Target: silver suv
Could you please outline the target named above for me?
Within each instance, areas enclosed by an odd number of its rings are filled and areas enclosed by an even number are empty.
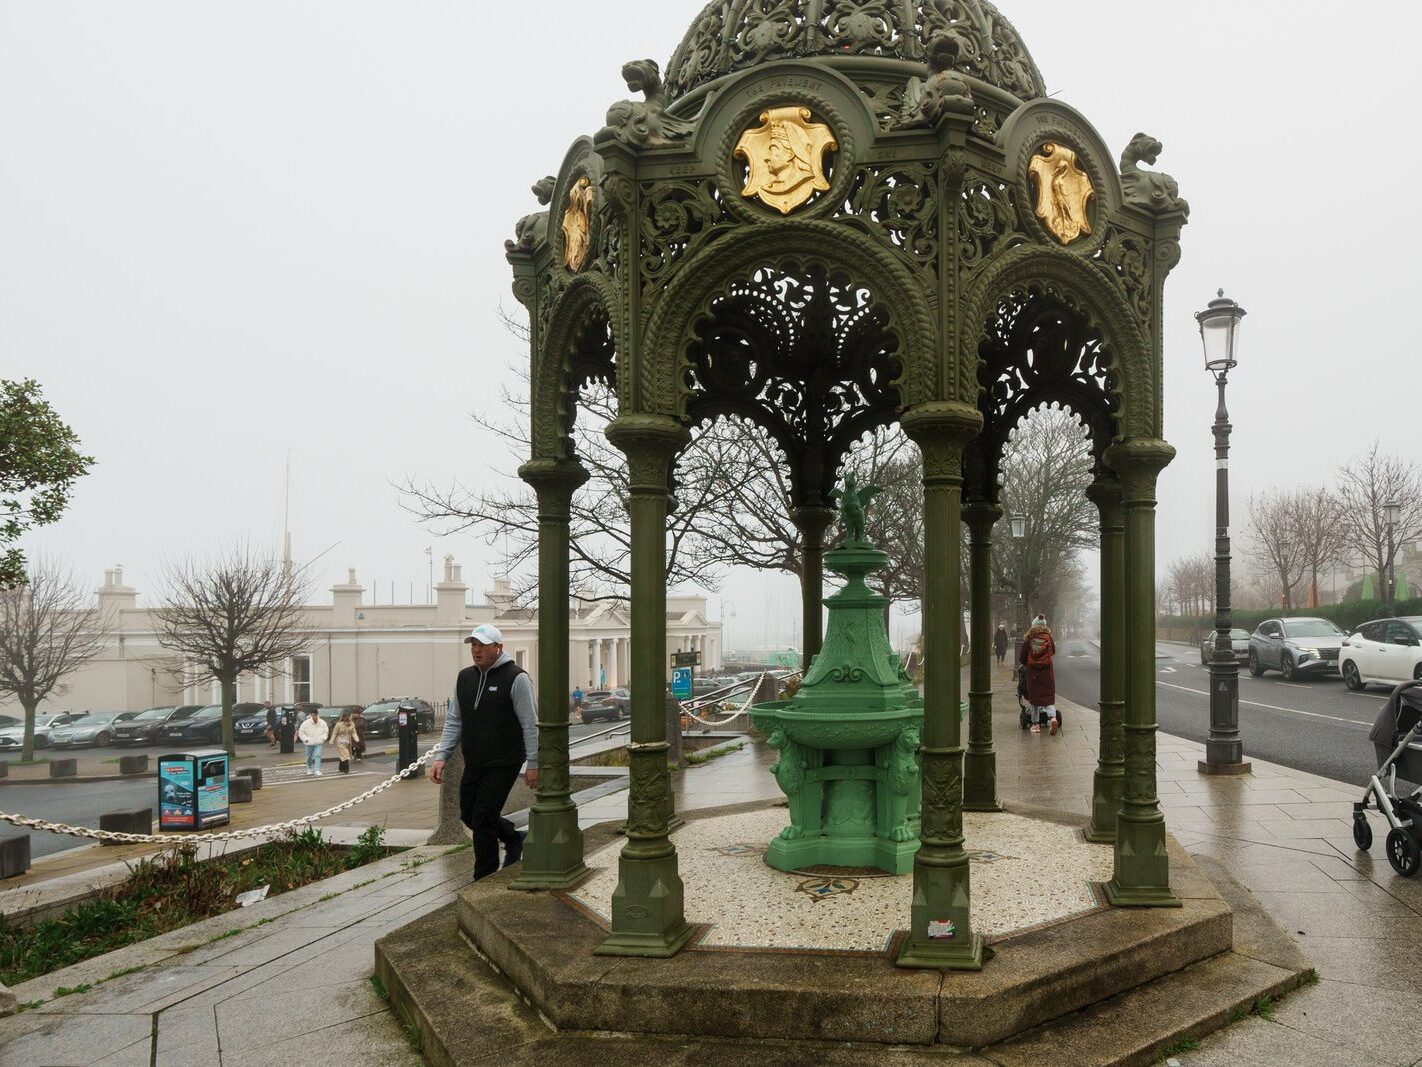
[[[1271,669],[1279,670],[1288,681],[1324,674],[1337,674],[1341,647],[1346,634],[1328,619],[1300,617],[1264,620],[1251,635],[1249,646],[1249,668],[1251,675],[1258,677]]]

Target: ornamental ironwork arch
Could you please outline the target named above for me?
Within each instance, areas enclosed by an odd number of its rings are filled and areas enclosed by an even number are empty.
[[[764,428],[776,442],[787,460],[797,505],[827,503],[843,455],[864,433],[894,421],[901,402],[897,383],[902,373],[899,339],[891,327],[889,314],[866,287],[856,285],[844,271],[833,271],[817,261],[801,265],[792,261],[779,268],[762,267],[712,301],[710,314],[696,325],[697,340],[690,346],[686,376],[690,395],[686,410],[696,424],[723,416],[744,418]]]

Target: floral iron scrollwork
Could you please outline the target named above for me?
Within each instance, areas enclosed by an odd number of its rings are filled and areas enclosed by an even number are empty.
[[[659,67],[655,61],[648,59],[626,63],[622,69],[623,78],[631,91],[644,93],[644,101],[623,101],[613,104],[606,116],[607,127],[604,133],[624,143],[637,147],[657,146],[686,140],[694,125],[666,114],[667,99]]]
[[[1074,412],[1089,429],[1098,461],[1115,436],[1119,407],[1117,373],[1099,332],[1082,315],[1044,287],[1015,291],[1001,299],[979,351],[980,408],[985,418],[983,437],[990,462],[995,463],[1013,428],[1031,411],[1047,403],[1060,403]]]
[[[821,38],[835,47],[854,54],[875,53],[893,53],[901,45],[901,29],[899,25],[899,15],[902,5],[898,0],[827,0],[820,24]]]
[[[964,187],[962,195],[962,209],[958,217],[959,254],[963,267],[969,271],[975,270],[996,253],[1026,242],[1012,188],[1004,182],[993,180],[970,180]]]
[[[733,221],[723,204],[714,178],[643,183],[639,229],[641,249],[640,266],[644,282],[654,290],[667,283],[678,263],[716,233],[730,232]]]
[[[1179,184],[1169,175],[1162,172],[1141,170],[1139,163],[1154,165],[1163,149],[1161,142],[1143,133],[1138,133],[1129,143],[1122,157],[1120,165],[1123,189],[1126,201],[1158,213],[1175,212],[1189,215],[1189,203],[1179,195]]]
[[[787,453],[801,498],[824,500],[832,490],[838,456],[865,431],[892,421],[900,401],[896,382],[902,373],[898,338],[888,327],[888,315],[865,290],[813,263],[801,269],[762,269],[715,301],[690,352],[691,417],[696,421],[722,415],[746,417],[764,427]]]
[[[1108,225],[1102,246],[1093,258],[1108,276],[1118,285],[1130,304],[1132,310],[1142,322],[1149,322],[1153,307],[1152,243],[1149,239],[1127,232],[1114,225]]]
[[[854,217],[886,236],[893,245],[908,255],[918,266],[932,268],[936,263],[939,249],[938,218],[939,186],[933,163],[862,168],[856,175],[844,206],[843,215]]]

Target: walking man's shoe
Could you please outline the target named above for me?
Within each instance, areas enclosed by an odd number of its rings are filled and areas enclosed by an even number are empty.
[[[527,835],[527,830],[517,831],[517,837],[514,843],[505,846],[505,856],[503,867],[510,867],[520,861],[524,843]]]

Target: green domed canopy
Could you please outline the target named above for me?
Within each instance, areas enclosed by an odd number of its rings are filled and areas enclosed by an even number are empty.
[[[693,23],[671,60],[665,77],[669,96],[676,98],[722,76],[769,61],[812,56],[856,56],[921,63],[925,61],[924,42],[946,34],[958,44],[956,70],[1026,101],[1046,96],[1043,78],[1016,29],[987,0],[712,0]]]

